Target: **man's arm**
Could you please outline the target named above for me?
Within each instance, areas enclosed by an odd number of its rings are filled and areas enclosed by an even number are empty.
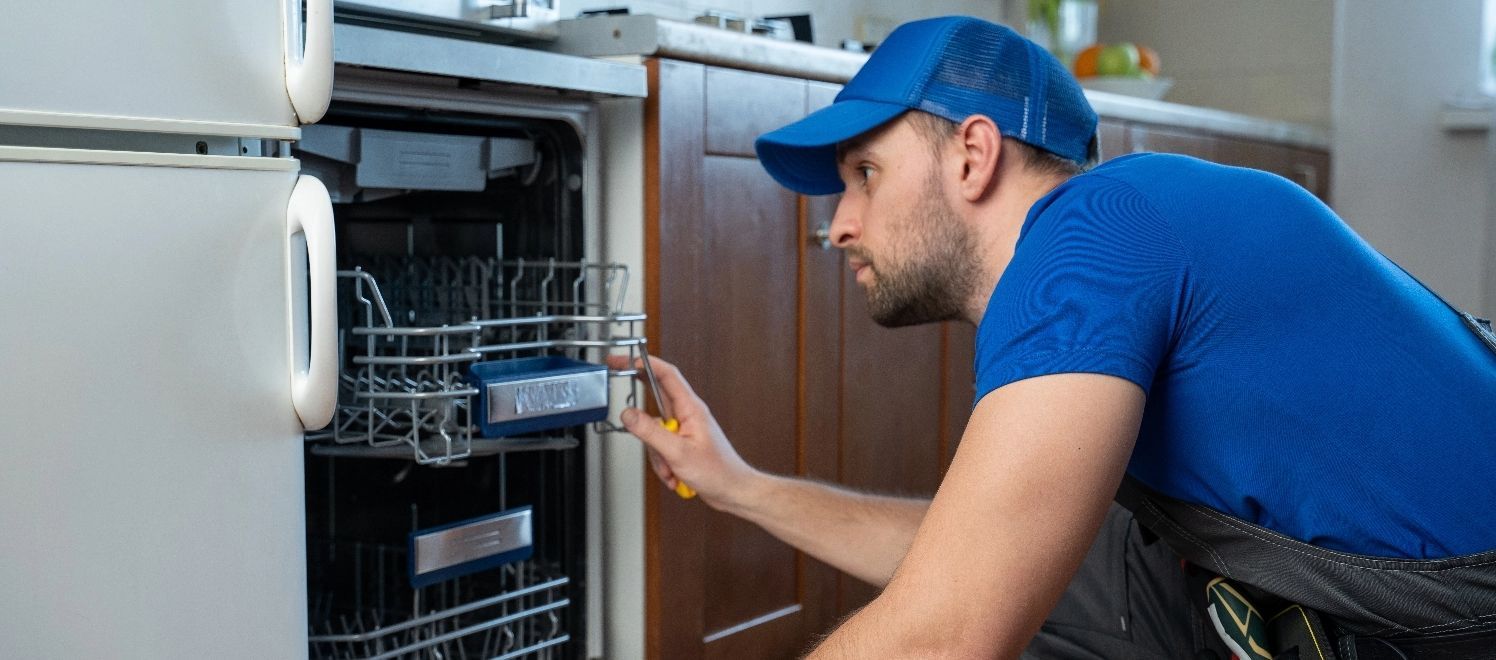
[[[784,542],[865,582],[880,587],[887,584],[908,551],[929,506],[930,500],[875,495],[857,492],[815,481],[760,473],[757,485],[747,489],[734,505],[723,510],[757,524]]]
[[[1059,374],[1018,381],[987,394],[976,407],[951,466],[905,558],[882,594],[843,624],[810,656],[814,658],[923,657],[1017,657],[1040,627],[1082,561],[1119,484],[1139,428],[1144,402],[1142,389],[1123,379],[1095,374]]]
[[[887,583],[908,550],[930,501],[864,494],[815,481],[767,474],[752,468],[737,455],[707,408],[672,364],[651,357],[660,386],[681,426],[677,434],[664,430],[657,419],[630,409],[623,414],[624,425],[647,445],[652,466],[658,477],[672,490],[680,478],[690,485],[709,506],[753,522],[788,544],[855,577],[880,587]],[[625,357],[609,358],[614,369],[629,366]]]

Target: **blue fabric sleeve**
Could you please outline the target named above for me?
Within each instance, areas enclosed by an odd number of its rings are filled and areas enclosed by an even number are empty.
[[[978,329],[976,343],[976,401],[1005,384],[1041,375],[1082,372],[1113,375],[1138,384],[1146,394],[1177,336],[1188,305],[1187,255],[1163,215],[1130,185],[1093,173],[1072,179],[1035,204],[1026,221],[1011,261],[1001,277]]]

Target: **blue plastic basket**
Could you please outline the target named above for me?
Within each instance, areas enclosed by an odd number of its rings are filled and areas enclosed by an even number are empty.
[[[475,363],[469,368],[469,376],[478,390],[475,420],[483,436],[491,438],[526,434],[603,420],[608,414],[608,374],[605,366],[558,356],[547,356]]]

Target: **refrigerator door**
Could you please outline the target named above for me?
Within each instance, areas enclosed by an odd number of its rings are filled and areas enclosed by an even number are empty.
[[[68,2],[8,2],[0,28],[0,122],[8,124],[226,134],[293,139],[296,125],[315,122],[327,108],[331,82],[331,0],[306,0],[304,27],[301,0],[76,0]]]
[[[306,591],[301,420],[293,403],[294,350],[286,294],[299,247],[288,249],[287,204],[297,180],[295,160],[0,147],[0,375],[0,586],[0,658],[292,658],[306,654]]]

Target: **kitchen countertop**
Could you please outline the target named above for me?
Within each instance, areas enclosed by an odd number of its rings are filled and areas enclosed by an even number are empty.
[[[593,56],[657,56],[835,83],[846,83],[861,67],[868,55],[734,32],[696,24],[667,20],[645,15],[591,17],[559,22],[557,39],[552,48],[570,54]],[[1329,132],[1318,127],[1257,117],[1219,110],[1089,90],[1085,94],[1101,117],[1151,123],[1316,149],[1329,149]]]

